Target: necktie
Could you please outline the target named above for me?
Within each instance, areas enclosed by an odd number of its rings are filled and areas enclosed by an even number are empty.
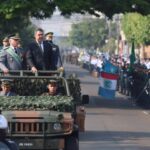
[[[16,55],[17,53],[17,48],[14,48]]]
[[[43,52],[42,43],[39,43],[39,46],[42,53],[43,55]]]

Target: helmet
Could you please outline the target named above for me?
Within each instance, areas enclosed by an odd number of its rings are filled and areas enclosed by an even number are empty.
[[[6,119],[3,115],[0,114],[0,129],[7,129],[8,127],[8,123]]]

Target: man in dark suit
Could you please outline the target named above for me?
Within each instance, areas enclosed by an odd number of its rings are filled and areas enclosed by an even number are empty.
[[[51,69],[56,70],[57,68],[58,67],[62,67],[62,62],[59,49],[58,45],[54,44],[53,41],[53,32],[49,32],[45,34],[45,37],[48,43],[51,45],[52,49],[52,58],[51,63],[53,68]]]
[[[26,60],[27,64],[32,71],[33,73],[37,72],[37,70],[51,70],[52,67],[51,60],[52,55],[51,54],[52,47],[49,45],[47,41],[44,41],[44,31],[40,28],[38,28],[35,32],[35,41],[34,41],[29,44],[28,49],[26,56]]]
[[[13,34],[9,36],[9,40],[10,46],[3,49],[2,50],[0,53],[0,68],[6,75],[9,71],[10,70],[22,70],[23,68],[23,56],[24,56],[22,51],[20,51],[20,49],[18,47],[19,42],[20,38],[19,35],[17,35]]]

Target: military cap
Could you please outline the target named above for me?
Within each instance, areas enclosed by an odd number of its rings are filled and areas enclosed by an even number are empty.
[[[20,40],[20,38],[18,34],[11,34],[10,36],[9,34],[9,39],[13,39]]]
[[[50,84],[57,85],[57,81],[53,79],[52,79],[48,82],[48,86]]]
[[[44,35],[46,36],[53,36],[54,33],[53,32],[49,32]]]
[[[9,42],[9,38],[7,37],[6,36],[3,40],[3,42]]]
[[[5,86],[3,85],[7,86],[11,86],[11,84],[13,80],[9,79],[2,79],[1,81],[1,85],[2,85]]]

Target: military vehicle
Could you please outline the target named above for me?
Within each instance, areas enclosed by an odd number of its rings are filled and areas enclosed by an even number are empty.
[[[53,149],[64,150],[79,150],[78,140],[79,140],[78,134],[79,130],[83,130],[83,125],[79,124],[80,120],[79,115],[85,113],[83,107],[84,104],[88,103],[89,99],[88,95],[81,96],[80,82],[72,76],[66,80],[59,72],[55,71],[40,71],[34,74],[29,71],[11,71],[9,75],[1,75],[0,78],[3,79],[12,79],[13,81],[12,88],[13,92],[17,93],[17,96],[0,96],[0,109],[2,110],[2,114],[7,118],[9,128],[8,137],[17,143],[20,149],[30,150],[39,149],[49,150]],[[47,85],[51,79],[57,80],[58,89],[61,93],[61,95],[51,96],[44,96],[41,94],[47,91]]]

